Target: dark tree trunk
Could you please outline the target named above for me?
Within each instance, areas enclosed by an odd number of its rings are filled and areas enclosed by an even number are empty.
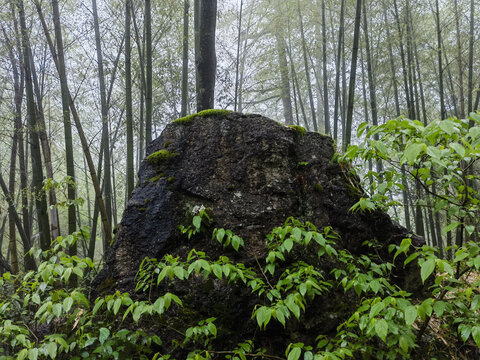
[[[356,72],[358,56],[359,38],[360,32],[360,28],[362,5],[362,0],[356,0],[356,11],[354,29],[354,33],[352,53],[352,57],[350,74],[349,89],[347,112],[346,120],[345,133],[345,141],[343,145],[344,150],[346,150],[351,141],[352,123],[353,118],[354,98],[355,87],[356,77]]]
[[[127,166],[126,197],[129,198],[134,188],[134,156],[133,123],[132,98],[132,82],[131,59],[131,0],[126,0],[125,3],[125,102],[126,115],[127,149]],[[109,143],[105,143],[107,150],[109,147]]]
[[[180,118],[187,115],[188,101],[188,60],[189,38],[189,0],[184,0],[183,28],[183,42],[182,69],[182,87],[181,94],[182,98]],[[237,77],[238,75],[238,63],[237,65]],[[236,90],[238,85],[236,84]],[[236,102],[236,96],[235,99]]]
[[[342,0],[341,4],[339,25],[338,40],[338,44],[336,62],[335,94],[334,105],[334,131],[333,136],[336,141],[338,138],[338,125],[339,121],[338,120],[340,96],[340,77],[341,73],[340,64],[343,44],[344,40],[343,41],[344,33],[344,14],[345,0]]]
[[[282,100],[284,116],[286,125],[293,125],[293,114],[291,101],[290,88],[288,69],[287,57],[287,53],[286,49],[287,45],[283,36],[277,31],[275,34],[277,51],[279,64],[280,76],[280,96]]]
[[[63,41],[61,29],[60,16],[58,4],[58,0],[52,0],[52,7],[56,44],[57,48],[58,70],[60,81],[63,117],[65,140],[65,148],[67,175],[72,181],[68,186],[68,199],[73,200],[76,198],[75,185],[74,187],[75,177],[75,169],[73,151],[73,144],[68,93],[68,86],[65,63]],[[71,205],[68,208],[68,233],[71,234],[76,231],[76,211],[75,206]],[[71,255],[77,255],[77,247],[76,243],[71,245],[69,250]]]
[[[446,112],[444,96],[443,72],[442,57],[442,43],[443,45],[442,37],[442,33],[440,23],[440,19],[439,2],[440,1],[436,0],[436,18],[437,42],[438,50],[437,48],[438,69],[439,85],[440,107],[441,107],[440,111],[441,119],[446,119]]]
[[[307,83],[307,87],[309,98],[311,114],[313,125],[314,131],[318,131],[317,119],[316,118],[316,113],[313,96],[313,92],[311,83],[310,72],[308,61],[307,49],[304,31],[302,14],[301,13],[300,4],[298,0],[297,7],[299,16],[300,28],[302,44],[302,49],[304,61],[305,71],[305,75]],[[292,121],[293,124],[293,118]]]
[[[322,40],[323,72],[323,81],[324,103],[324,113],[325,131],[327,135],[331,135],[330,120],[329,102],[328,89],[328,84],[327,61],[327,53],[326,28],[325,5],[325,0],[322,0]]]
[[[198,56],[196,60],[197,86],[197,112],[207,109],[212,109],[214,106],[214,96],[216,73],[216,61],[215,38],[216,24],[217,0],[200,0],[198,16],[198,47],[195,48],[198,50]]]
[[[49,249],[50,245],[50,234],[47,205],[45,193],[42,191],[43,181],[43,172],[38,133],[38,126],[35,109],[35,105],[33,89],[33,83],[31,75],[29,54],[30,48],[24,10],[23,0],[18,1],[19,13],[22,37],[23,62],[25,78],[27,110],[28,116],[28,122],[30,130],[30,144],[32,164],[32,189],[35,196],[35,203],[37,214],[39,234],[40,234],[40,245],[43,250]]]
[[[240,4],[239,19],[238,25],[237,40],[237,49],[236,58],[235,65],[236,63],[235,80],[235,84],[234,105],[234,111],[238,111],[238,101],[239,79],[239,70],[240,58],[241,36],[242,23],[243,7],[243,0],[241,0]]]
[[[152,96],[152,56],[152,40],[151,17],[151,0],[145,0],[145,24],[146,50],[145,59],[146,57],[146,81],[145,104],[146,109],[145,120],[145,138],[147,146],[152,140],[152,113],[153,109]],[[109,148],[107,145],[106,147],[107,151]]]

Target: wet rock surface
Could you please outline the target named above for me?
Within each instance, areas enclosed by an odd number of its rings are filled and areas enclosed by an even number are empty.
[[[169,124],[160,136],[150,144],[139,172],[139,183],[127,205],[114,243],[107,255],[104,268],[95,281],[95,294],[117,290],[134,293],[136,273],[141,262],[146,256],[160,259],[167,253],[185,257],[192,248],[203,251],[213,259],[225,255],[248,266],[256,266],[257,261],[263,263],[267,252],[265,237],[274,227],[282,225],[288,217],[310,222],[320,229],[330,225],[342,237],[337,246],[357,254],[368,251],[361,246],[365,240],[376,239],[383,247],[383,253],[388,256],[386,249],[391,242],[399,243],[407,234],[407,230],[397,225],[383,212],[353,213],[348,211],[362,194],[357,178],[333,160],[334,151],[332,138],[316,133],[303,133],[261,116],[232,113],[227,115],[215,115],[193,118],[187,122]],[[236,332],[234,341],[250,334],[256,325],[248,324],[254,303],[247,288],[228,287],[217,280],[209,284],[173,284],[169,290],[186,298],[185,302],[198,318],[213,309],[217,318],[222,318],[224,335]],[[245,249],[239,253],[225,249],[209,236],[195,237],[189,240],[178,229],[178,225],[188,225],[195,211],[200,207],[208,209],[213,221],[212,227],[229,229],[244,239]],[[311,308],[303,323],[296,323],[297,330],[305,334],[319,327],[325,332],[336,330],[340,303],[348,308],[348,300],[344,299],[340,302],[331,298],[315,300],[321,305]],[[174,321],[179,327],[185,314],[177,313]],[[411,281],[402,273],[396,275],[399,282]],[[269,338],[270,346],[275,347],[275,339]],[[345,296],[339,288],[339,297]]]

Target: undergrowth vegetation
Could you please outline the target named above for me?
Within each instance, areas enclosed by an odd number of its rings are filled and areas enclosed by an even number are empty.
[[[90,283],[97,271],[91,259],[67,255],[67,248],[86,234],[86,229],[56,240],[49,251],[33,253],[39,263],[38,271],[15,276],[5,272],[0,279],[0,359],[174,359],[176,351],[184,351],[189,359],[270,359],[305,360],[362,358],[367,359],[447,359],[480,347],[480,295],[479,291],[480,247],[476,242],[462,241],[445,248],[446,257],[433,246],[414,247],[410,238],[389,246],[390,261],[380,256],[378,250],[381,245],[373,241],[363,244],[370,254],[356,255],[338,247],[339,235],[331,228],[318,229],[311,223],[288,218],[284,225],[273,229],[266,239],[267,254],[252,267],[225,256],[211,258],[208,253],[193,249],[183,257],[167,255],[160,259],[144,259],[138,273],[136,294],[117,292],[94,299],[89,296]],[[336,292],[354,299],[335,331],[310,334],[314,340],[293,338],[274,351],[261,346],[255,337],[245,338],[232,348],[218,348],[217,339],[224,336],[215,315],[180,323],[174,329],[178,340],[169,344],[156,330],[166,316],[175,316],[184,305],[185,298],[169,291],[157,292],[174,283],[195,281],[199,279],[217,281],[227,287],[233,286],[246,288],[255,301],[245,322],[251,322],[258,333],[267,332],[274,327],[290,330],[293,322],[304,322],[309,309]],[[443,133],[432,125],[427,127],[405,120],[369,129],[370,140],[375,141],[372,148],[357,146],[351,148],[344,156],[354,160],[359,153],[366,159],[382,159],[393,166],[418,166],[410,174],[427,185],[432,172],[444,175],[443,168],[453,169],[453,175],[440,178],[437,182],[439,188],[449,191],[459,183],[459,175],[473,181],[471,173],[457,173],[457,155],[462,155],[462,161],[473,161],[478,132],[470,130],[453,119]],[[191,225],[180,228],[186,239],[207,234],[212,240],[239,254],[245,251],[244,240],[227,229],[211,229],[211,218],[205,209],[193,216]],[[469,215],[474,213],[476,195],[462,183],[455,194],[441,193],[444,206],[468,197],[449,213],[455,220],[445,228],[473,234]],[[363,197],[351,211],[367,211],[386,204],[384,195],[390,186],[402,182],[387,166],[369,198]],[[413,295],[395,281],[395,274],[407,266],[418,274],[417,282],[425,288]],[[456,136],[455,141],[463,139],[462,148],[440,140],[440,135],[455,130],[468,132],[465,136]],[[387,137],[404,148],[403,157],[395,158]],[[327,271],[317,265],[323,260],[332,265]],[[72,288],[72,277],[77,277],[79,286]],[[311,254],[303,258],[293,258],[293,254]],[[399,130],[397,138],[391,134]]]

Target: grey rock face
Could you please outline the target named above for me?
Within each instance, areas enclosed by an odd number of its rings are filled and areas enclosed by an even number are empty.
[[[246,251],[242,255],[228,253],[233,259],[249,264],[266,255],[265,237],[274,227],[282,225],[288,217],[292,216],[299,220],[312,222],[319,229],[330,225],[343,237],[339,245],[355,253],[361,252],[364,240],[377,239],[381,244],[399,243],[408,231],[392,222],[387,215],[379,212],[365,214],[349,212],[350,207],[356,202],[361,194],[357,179],[332,159],[334,155],[332,138],[316,133],[302,132],[279,124],[263,116],[232,113],[225,116],[214,115],[194,118],[190,123],[170,123],[160,136],[148,146],[147,155],[155,154],[143,161],[139,173],[139,183],[127,205],[113,246],[107,255],[105,267],[94,283],[99,293],[115,289],[132,292],[135,286],[135,275],[141,262],[146,256],[160,258],[166,253],[185,254],[192,248],[208,252],[213,259],[226,251],[207,236],[204,240],[188,241],[176,226],[187,223],[194,209],[202,206],[209,209],[213,217],[215,227],[229,229],[244,239]]]

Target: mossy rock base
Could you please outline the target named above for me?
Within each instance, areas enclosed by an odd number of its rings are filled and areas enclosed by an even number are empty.
[[[161,259],[166,253],[183,260],[192,249],[203,252],[213,260],[226,255],[232,262],[255,268],[266,262],[267,249],[265,238],[274,227],[283,225],[288,217],[310,222],[320,229],[330,225],[341,236],[335,246],[357,255],[369,252],[363,242],[374,239],[382,245],[378,255],[385,259],[392,259],[387,250],[390,243],[399,244],[409,232],[392,222],[386,214],[379,211],[368,213],[352,213],[350,209],[363,194],[357,178],[348,176],[337,162],[332,161],[334,151],[332,138],[317,133],[294,130],[259,115],[211,112],[194,115],[189,122],[185,120],[169,124],[158,138],[148,145],[146,159],[142,162],[139,173],[140,186],[134,190],[123,215],[115,243],[107,252],[104,268],[95,281],[97,294],[104,279],[110,278],[114,280],[108,291],[126,291],[135,296],[136,275],[140,264],[146,256]],[[162,353],[177,359],[185,359],[188,355],[172,345],[175,340],[183,339],[170,328],[183,332],[196,321],[210,317],[217,317],[218,338],[211,345],[213,350],[234,349],[237,343],[254,338],[256,343],[276,356],[285,358],[285,343],[303,342],[308,345],[315,344],[314,334],[334,332],[352,307],[351,294],[339,288],[327,296],[315,298],[315,302],[302,317],[305,321],[289,320],[286,329],[273,320],[264,331],[259,331],[251,312],[260,301],[243,283],[229,284],[223,279],[211,279],[206,281],[200,276],[193,276],[187,281],[171,281],[156,290],[160,293],[170,292],[180,297],[184,303],[184,309],[170,309],[161,317],[166,326],[157,325],[163,344]],[[209,231],[214,227],[228,229],[244,239],[245,247],[238,253],[229,247],[225,248],[211,237],[211,231],[203,232],[189,239],[178,230],[179,225],[189,225],[188,220],[201,209],[209,209],[212,220]],[[314,264],[315,269],[328,276],[333,265],[327,256],[318,261],[317,252],[291,251],[286,262],[303,261]],[[395,280],[405,288],[406,270],[395,266]],[[160,172],[166,176],[153,182]],[[416,284],[408,278],[411,286]]]

